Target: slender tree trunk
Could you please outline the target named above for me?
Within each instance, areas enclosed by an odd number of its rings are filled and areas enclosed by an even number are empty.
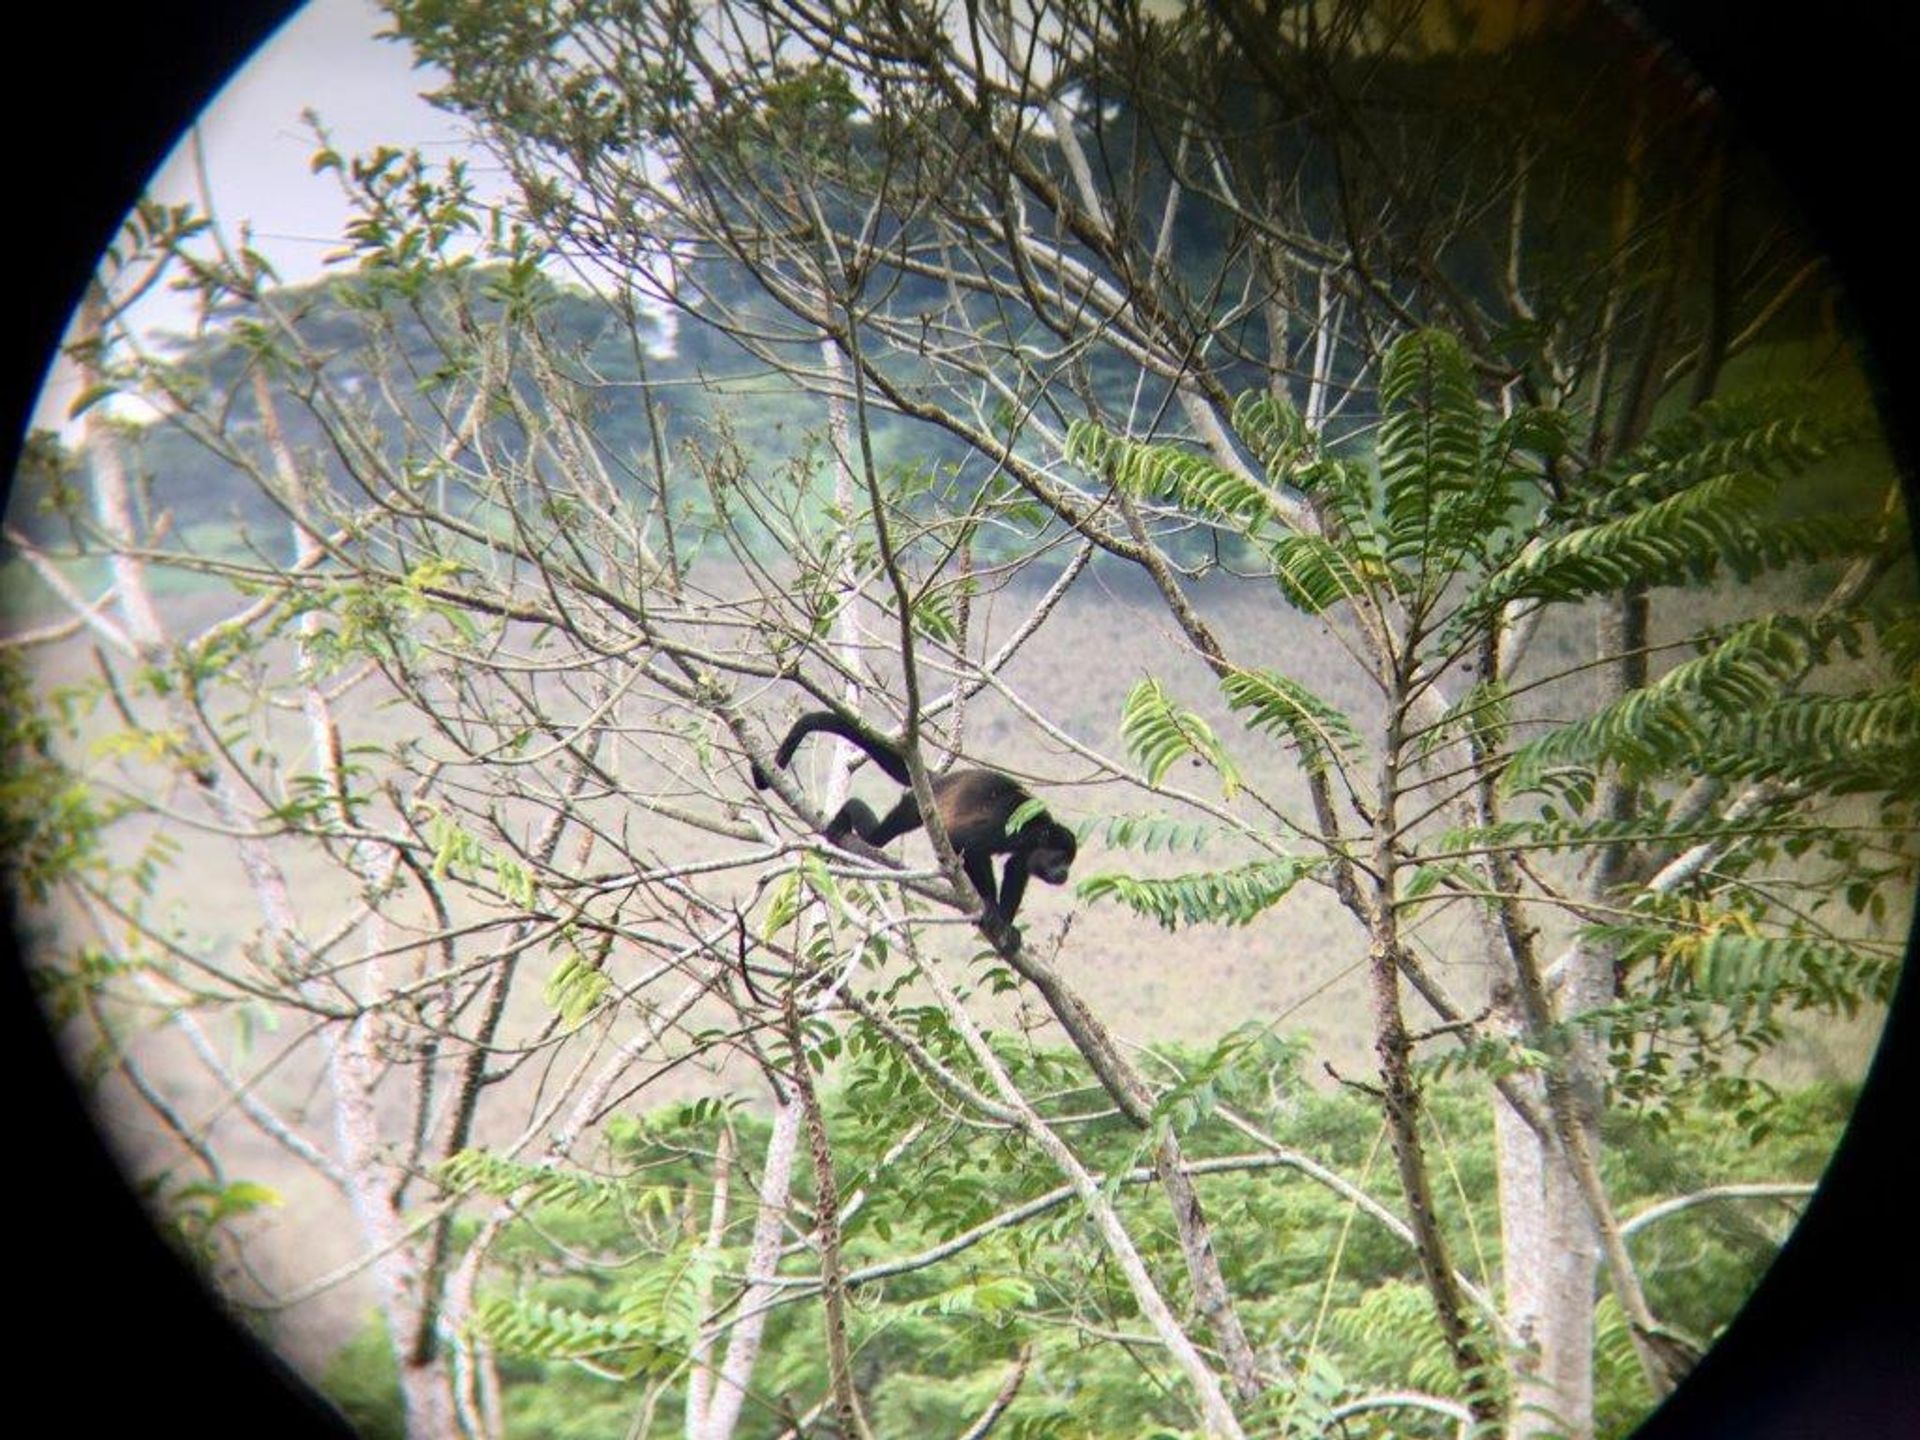
[[[698,1440],[706,1420],[712,1392],[711,1338],[703,1327],[691,1350],[684,1416],[684,1432],[688,1440]],[[709,1206],[709,1221],[704,1243],[709,1255],[717,1258],[724,1243],[731,1189],[731,1180],[735,1142],[731,1126],[721,1131],[715,1155],[713,1189]],[[705,1271],[699,1295],[699,1313],[703,1316],[712,1309],[711,1269]]]
[[[414,1363],[410,1342],[423,1312],[421,1261],[417,1242],[408,1237],[396,1202],[397,1179],[382,1143],[374,1097],[381,1069],[377,1012],[368,1011],[326,1031],[326,1067],[340,1174],[367,1250],[384,1320],[395,1347],[409,1440],[444,1440],[454,1433],[452,1392],[446,1367],[436,1362]],[[165,664],[166,632],[148,588],[134,528],[134,507],[118,444],[103,406],[89,418],[87,439],[96,516],[114,551],[110,559],[125,632],[141,659]],[[285,874],[263,842],[248,837],[235,842],[277,963],[285,966],[296,990],[308,995],[308,946]],[[192,767],[191,778],[211,812],[240,835],[253,828],[217,767],[205,762]],[[303,699],[318,756],[338,754],[331,716],[311,690]],[[393,857],[362,854],[352,867],[370,894],[379,892],[391,871]],[[166,701],[169,720],[185,737],[199,734],[200,719],[176,688]],[[83,330],[103,341],[107,298],[94,286],[83,303]],[[378,910],[370,907],[364,921],[366,953],[375,958],[385,949],[385,932]],[[370,959],[358,979],[368,994],[379,993],[379,962]],[[101,379],[95,367],[82,363],[83,376],[91,385]]]
[[[833,1169],[830,1140],[809,1069],[797,1010],[790,991],[786,999],[784,1017],[791,1057],[791,1084],[803,1111],[815,1181],[816,1233],[820,1264],[830,1386],[841,1433],[852,1440],[873,1440],[858,1400],[852,1373],[846,1322],[846,1286],[840,1236],[840,1197]]]
[[[372,1015],[363,1015],[348,1024],[330,1045],[329,1070],[338,1142],[349,1181],[349,1194],[364,1243],[378,1255],[372,1268],[382,1311],[393,1342],[409,1440],[445,1440],[456,1433],[452,1393],[445,1367],[436,1357],[417,1362],[408,1342],[421,1310],[422,1267],[414,1245],[405,1238],[403,1221],[391,1202],[392,1186],[377,1159],[379,1144],[372,1094],[380,1066],[374,1048]]]
[[[1406,718],[1404,666],[1395,661],[1389,676],[1394,685],[1382,738],[1374,824],[1371,889],[1366,906],[1371,937],[1368,958],[1369,1010],[1379,1068],[1380,1097],[1423,1277],[1451,1357],[1480,1421],[1492,1420],[1495,1413],[1487,1361],[1469,1319],[1436,1207],[1421,1132],[1422,1095],[1412,1067],[1413,1040],[1407,1028],[1400,990],[1402,938],[1398,926],[1398,857],[1396,846]]]
[[[777,1293],[770,1283],[778,1268],[802,1112],[797,1096],[776,1097],[772,1127],[761,1170],[760,1197],[746,1269],[748,1284],[739,1304],[743,1318],[732,1329],[723,1362],[713,1380],[711,1401],[698,1440],[730,1440],[740,1418],[757,1358],[769,1301]]]
[[[1494,1114],[1506,1316],[1521,1343],[1508,1362],[1511,1391],[1507,1432],[1509,1440],[1585,1440],[1592,1435],[1593,1396],[1592,1373],[1594,1274],[1601,1254],[1578,1184],[1562,1156],[1503,1099],[1495,1095]],[[1525,1025],[1510,999],[1500,1005],[1495,1021],[1518,1041],[1524,1039]],[[1516,1082],[1542,1113],[1547,1107],[1544,1087],[1534,1077],[1516,1077]]]
[[[354,1207],[368,1245],[379,1257],[373,1265],[405,1403],[409,1437],[438,1440],[457,1433],[450,1368],[434,1333],[445,1276],[436,1251],[447,1242],[446,1222],[424,1237],[407,1236],[402,1204],[403,1177],[384,1147],[373,1095],[381,1077],[379,1011],[370,1011],[351,1021],[330,1047],[336,1126]],[[284,499],[291,512],[296,564],[311,564],[321,545],[307,522],[309,503],[303,476],[283,433],[264,369],[255,369],[253,392]],[[326,771],[324,781],[342,821],[350,820],[339,729],[326,696],[316,684],[303,688],[302,704],[316,760]],[[384,993],[380,956],[387,948],[386,926],[377,908],[365,920],[367,961],[357,979],[370,997]],[[370,897],[383,889],[395,865],[394,852],[375,853],[356,843],[350,863],[355,878]],[[423,1059],[415,1065],[397,1067],[401,1081],[411,1081],[413,1107],[426,1105],[424,1068],[432,1062]],[[320,616],[309,612],[300,617],[295,654],[304,670]]]

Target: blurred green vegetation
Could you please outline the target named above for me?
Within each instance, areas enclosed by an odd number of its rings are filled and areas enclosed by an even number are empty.
[[[481,1303],[482,1327],[499,1353],[509,1433],[532,1440],[620,1440],[651,1404],[651,1434],[680,1433],[686,1312],[677,1296],[706,1227],[723,1129],[744,1166],[754,1167],[769,1134],[765,1115],[710,1099],[623,1119],[590,1183],[552,1185],[557,1198],[529,1206],[494,1249],[496,1281]],[[1024,1348],[1032,1368],[1003,1424],[1009,1436],[1120,1437],[1180,1433],[1184,1410],[1153,1344],[1105,1343],[1143,1328],[1078,1204],[1070,1199],[938,1262],[854,1287],[849,1321],[855,1370],[876,1435],[958,1435],[986,1408]],[[1443,1396],[1459,1394],[1410,1247],[1340,1196],[1304,1174],[1273,1168],[1210,1174],[1200,1184],[1228,1281],[1251,1333],[1298,1364],[1299,1378],[1275,1386],[1250,1425],[1303,1427],[1319,1406],[1374,1388],[1421,1387]],[[951,1123],[937,1097],[889,1049],[854,1031],[842,1081],[822,1093],[842,1195],[862,1195],[844,1229],[849,1272],[917,1255],[1056,1189],[1058,1172],[1016,1136]],[[1607,1179],[1623,1216],[1708,1184],[1816,1179],[1855,1099],[1852,1087],[1824,1082],[1781,1093],[1760,1139],[1710,1103],[1659,1118],[1618,1113],[1608,1118]],[[1223,1127],[1198,1122],[1222,1106],[1359,1184],[1391,1211],[1399,1196],[1375,1100],[1348,1088],[1317,1092],[1303,1083],[1300,1046],[1252,1031],[1212,1050],[1163,1049],[1157,1063],[1206,1080],[1186,1115],[1188,1159],[1199,1163],[1236,1152]],[[1723,1329],[1759,1280],[1797,1206],[1777,1200],[1697,1204],[1635,1234],[1632,1244],[1658,1312],[1703,1339]],[[1429,1130],[1454,1250],[1472,1280],[1497,1295],[1500,1258],[1493,1133],[1484,1092],[1451,1078],[1429,1089]],[[824,1334],[808,1288],[772,1310],[742,1440],[772,1440],[827,1386]],[[326,1384],[370,1437],[401,1433],[390,1351],[371,1329],[340,1356]],[[1597,1412],[1601,1437],[1626,1435],[1651,1401],[1610,1299],[1602,1299]],[[1171,1294],[1182,1263],[1155,1186],[1120,1187],[1121,1212]],[[1057,1088],[1077,1067],[1070,1056],[1001,1037],[998,1047],[1023,1085],[1055,1089],[1055,1118],[1087,1111],[1089,1095]],[[1139,1132],[1110,1116],[1063,1123],[1088,1165],[1109,1176],[1143,1164]],[[754,1193],[735,1176],[719,1273],[738,1274],[753,1218]],[[1351,1433],[1406,1436],[1448,1433],[1436,1416],[1401,1410]],[[928,1012],[923,1039],[948,1059],[939,1020]],[[919,1122],[920,1138],[890,1159],[906,1126]],[[810,1184],[796,1177],[796,1202],[810,1205]]]

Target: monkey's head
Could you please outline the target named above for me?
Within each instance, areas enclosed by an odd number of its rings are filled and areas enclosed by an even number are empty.
[[[1022,839],[1028,839],[1027,860],[1029,874],[1048,884],[1057,886],[1065,883],[1077,852],[1077,845],[1073,834],[1064,826],[1050,819],[1037,818],[1022,830]]]

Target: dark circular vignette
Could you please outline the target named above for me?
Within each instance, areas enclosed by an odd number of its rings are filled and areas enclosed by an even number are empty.
[[[1913,962],[1920,939],[1917,916],[1903,976],[1854,1114],[1815,1197],[1747,1304],[1676,1392],[1635,1434],[1642,1440],[1816,1440],[1920,1433],[1920,1259],[1909,1239],[1916,1106],[1920,1104],[1920,1002]],[[1732,123],[1772,160],[1811,230],[1841,276],[1849,315],[1865,340],[1864,364],[1907,492],[1910,527],[1916,523],[1920,378],[1916,378],[1912,254],[1886,219],[1885,200],[1898,180],[1890,157],[1907,155],[1911,134],[1911,47],[1902,43],[1901,9],[1863,0],[1843,0],[1814,9],[1726,0],[1641,0],[1650,27],[1723,98]]]
[[[9,1094],[22,1102],[13,1126],[19,1177],[9,1188],[7,1220],[24,1339],[10,1347],[13,1373],[62,1412],[62,1427],[83,1435],[178,1432],[214,1440],[243,1436],[354,1440],[346,1418],[213,1303],[192,1272],[161,1240],[100,1137],[39,1013],[18,953],[9,895],[0,889],[0,1020]],[[297,8],[285,0],[194,0],[185,4],[35,6],[12,18],[14,81],[4,98],[15,250],[14,323],[4,393],[4,492],[44,375],[94,264],[138,192],[184,130],[229,76]],[[28,74],[65,78],[63,92],[22,81]]]
[[[0,965],[0,1002],[11,1094],[26,1101],[15,1143],[34,1180],[13,1186],[11,1236],[27,1256],[24,1372],[38,1380],[85,1374],[84,1385],[55,1385],[82,1433],[189,1426],[195,1435],[352,1436],[351,1427],[274,1356],[225,1318],[153,1232],[93,1129],[39,1015],[19,964]],[[1920,998],[1910,966],[1894,1002],[1860,1101],[1820,1190],[1746,1307],[1672,1398],[1636,1433],[1644,1440],[1833,1440],[1910,1433],[1920,1422],[1920,1249],[1909,1243]],[[1868,0],[1829,0],[1816,10],[1729,0],[1641,0],[1645,24],[1723,98],[1735,124],[1771,157],[1845,284],[1885,423],[1913,502],[1917,421],[1912,254],[1887,205],[1910,156],[1909,56],[1899,7]],[[49,104],[42,89],[16,83],[4,98],[15,204],[16,316],[4,398],[5,485],[45,370],[88,273],[142,184],[229,74],[294,10],[287,0],[199,0],[179,5],[36,7],[14,20],[16,70],[68,76],[68,99]],[[0,894],[0,942],[15,959],[5,895]]]

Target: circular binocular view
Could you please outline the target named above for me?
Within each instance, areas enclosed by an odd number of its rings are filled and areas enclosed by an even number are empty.
[[[1049,1437],[1593,1440],[1630,1435],[1704,1362],[1813,1204],[1887,1022],[1911,924],[1920,754],[1920,607],[1909,521],[1851,305],[1812,228],[1723,100],[1617,4],[1506,0],[315,0],[238,72],[128,211],[75,311],[12,479],[0,565],[5,884],[43,1017],[150,1221],[225,1310],[361,1436],[414,1440]]]

